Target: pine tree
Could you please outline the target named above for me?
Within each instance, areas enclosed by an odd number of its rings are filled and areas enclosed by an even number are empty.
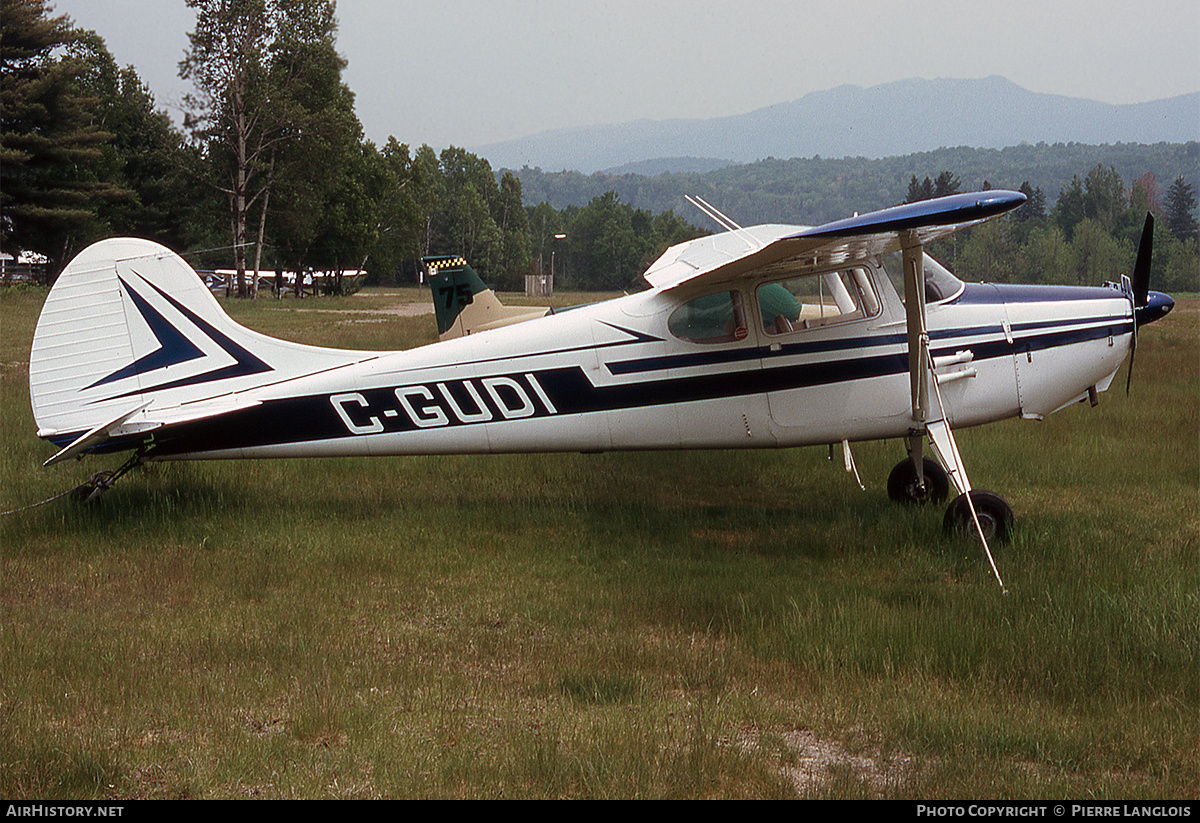
[[[1014,212],[1016,219],[1021,222],[1029,220],[1043,220],[1046,216],[1046,208],[1045,197],[1040,187],[1034,187],[1026,180],[1018,190],[1027,197],[1026,202]]]
[[[915,175],[912,174],[904,203],[914,203],[921,200],[921,186]]]
[[[3,169],[3,184],[0,188],[0,230],[5,248],[39,251],[50,259],[50,271],[57,272],[68,256],[97,233],[96,202],[122,194],[96,178],[91,171],[109,137],[93,122],[77,81],[82,68],[80,61],[56,56],[56,51],[70,43],[75,35],[66,16],[50,18],[48,0],[2,0],[0,7],[0,165]]]
[[[944,171],[938,175],[934,182],[933,193],[933,197],[938,198],[959,193],[961,186],[961,182],[958,177],[948,171]]]
[[[1059,196],[1054,209],[1054,218],[1055,222],[1068,240],[1072,239],[1076,226],[1086,217],[1085,208],[1085,196],[1082,182],[1077,175],[1074,175],[1070,184],[1059,191]]]
[[[1172,184],[1167,193],[1166,220],[1168,228],[1180,241],[1198,237],[1198,225],[1193,213],[1197,202],[1193,188],[1181,176]]]
[[[934,185],[932,180],[927,176],[923,182],[919,182],[914,174],[909,183],[907,196],[905,202],[908,203],[915,203],[930,199],[934,196]]]
[[[1110,232],[1114,229],[1119,215],[1125,210],[1127,203],[1124,184],[1120,175],[1111,164],[1106,170],[1103,164],[1099,164],[1088,173],[1084,181],[1085,196],[1084,201],[1084,216],[1097,220]]]

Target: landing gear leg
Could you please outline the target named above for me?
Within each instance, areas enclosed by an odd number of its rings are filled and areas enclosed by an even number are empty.
[[[937,504],[946,499],[949,489],[949,477],[937,461],[927,457],[920,458],[923,477],[918,477],[916,462],[914,458],[907,458],[896,465],[889,476],[887,486],[889,498],[896,502],[907,504],[923,505],[929,503]]]

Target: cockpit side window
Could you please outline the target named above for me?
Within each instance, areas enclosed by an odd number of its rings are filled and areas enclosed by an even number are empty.
[[[785,334],[796,330],[846,322],[873,316],[880,311],[880,303],[864,269],[856,268],[837,272],[805,275],[764,284],[757,289],[758,306],[764,330],[769,335]]]
[[[668,329],[675,337],[692,342],[707,344],[731,342],[746,338],[748,332],[740,292],[733,290],[713,293],[696,298],[678,307],[668,318]]]

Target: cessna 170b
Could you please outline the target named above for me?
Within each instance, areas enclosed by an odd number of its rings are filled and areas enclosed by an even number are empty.
[[[232,322],[185,260],[155,242],[126,238],[104,240],[84,250],[63,271],[45,302],[34,336],[29,387],[38,435],[61,448],[45,465],[92,453],[132,450],[125,467],[96,476],[94,493],[143,460],[766,447],[840,444],[851,469],[850,442],[888,438],[902,439],[909,449],[888,480],[889,495],[905,502],[937,502],[956,490],[945,519],[947,527],[1005,541],[1013,512],[999,496],[972,488],[951,430],[1017,416],[1036,419],[1107,389],[1127,355],[1132,359],[1139,327],[1168,313],[1174,301],[1148,289],[1152,220],[1148,217],[1132,278],[1094,288],[963,283],[923,252],[927,243],[1016,208],[1026,199],[1017,192],[985,191],[900,206],[811,228],[779,225],[739,227],[671,247],[644,273],[651,289],[564,312],[500,306],[461,258],[428,259],[443,340],[417,349],[392,352],[335,350],[269,338]]]

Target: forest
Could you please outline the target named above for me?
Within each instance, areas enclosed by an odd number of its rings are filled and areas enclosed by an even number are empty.
[[[423,255],[465,254],[485,280],[504,290],[521,289],[525,275],[555,270],[557,285],[577,289],[636,289],[645,268],[667,247],[712,229],[692,222],[684,195],[700,195],[743,225],[765,222],[814,224],[916,199],[984,188],[1022,189],[1030,199],[1020,212],[961,234],[934,251],[962,277],[997,281],[1099,283],[1129,269],[1145,211],[1157,214],[1153,279],[1157,289],[1197,291],[1196,193],[1200,143],[1147,146],[1024,145],[1000,151],[962,148],[875,160],[860,158],[769,159],[698,174],[624,175],[493,169],[488,160],[459,147],[412,146],[393,136],[380,147],[364,137],[336,43],[336,8],[333,0],[187,0],[197,19],[179,75],[192,84],[182,128],[177,128],[132,67],[119,67],[97,33],[77,29],[46,0],[1,0],[0,243],[5,253],[43,258],[49,280],[85,245],[111,235],[139,235],[184,253],[195,268],[236,268],[238,296],[253,294],[246,270],[335,271],[366,269],[371,284],[415,283]]]

